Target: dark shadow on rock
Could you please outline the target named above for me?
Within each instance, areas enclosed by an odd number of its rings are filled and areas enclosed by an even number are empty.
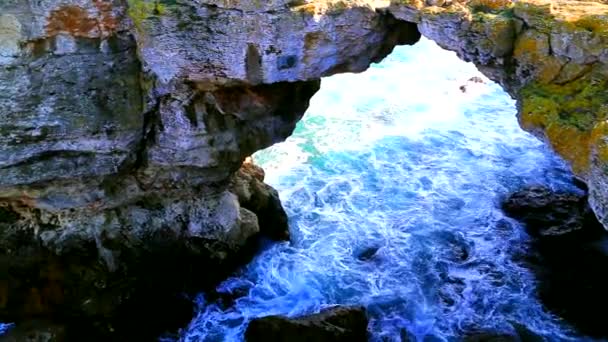
[[[145,225],[117,224],[115,230],[105,230],[97,235],[90,233],[91,229],[77,229],[63,235],[60,247],[52,250],[45,245],[40,233],[27,223],[20,211],[10,207],[0,207],[0,322],[15,322],[20,329],[34,321],[51,321],[65,330],[52,341],[143,341],[154,340],[161,334],[175,332],[189,323],[194,315],[193,296],[203,291],[211,290],[235,270],[249,261],[260,249],[265,233],[275,239],[288,237],[287,219],[275,190],[252,175],[262,169],[250,165],[235,177],[241,191],[249,194],[241,208],[240,227],[251,224],[257,229],[258,219],[266,225],[250,236],[237,229],[235,239],[226,241],[193,235],[188,228],[188,221],[179,217],[174,221],[154,228]],[[126,212],[146,212],[146,218],[151,218],[166,206],[153,199],[134,203]],[[41,222],[37,229],[54,232],[62,230],[53,226],[42,226]],[[224,294],[222,300],[229,306],[231,299]],[[35,217],[42,215],[34,210],[26,211]],[[32,334],[36,327],[32,325],[28,328]],[[242,211],[248,205],[252,211]],[[141,233],[130,235],[133,230]]]
[[[215,241],[192,237],[188,238],[175,236],[168,231],[159,231],[147,237],[145,248],[120,250],[122,263],[129,267],[111,271],[98,263],[96,246],[83,243],[78,249],[71,250],[60,256],[49,252],[29,237],[22,240],[22,249],[8,256],[0,256],[0,285],[8,284],[11,295],[0,308],[0,321],[15,321],[17,333],[8,336],[20,336],[26,331],[31,335],[42,334],[50,336],[45,330],[47,326],[32,324],[32,320],[53,320],[53,324],[62,326],[61,334],[54,335],[49,341],[152,341],[164,332],[175,331],[187,325],[194,315],[194,305],[191,297],[202,290],[211,289],[239,266],[249,261],[257,250],[258,238],[254,237],[237,253]],[[2,242],[10,244],[10,240],[1,240],[0,247],[2,251]],[[223,259],[218,259],[218,255],[229,255]]]
[[[323,310],[319,313],[295,318],[289,318],[281,316],[271,316],[255,319],[248,325],[245,335],[245,340],[249,342],[303,342],[307,341],[324,342],[360,342],[367,341],[367,328],[368,322],[364,307],[354,307],[338,306]]]
[[[547,341],[545,338],[528,329],[528,328],[520,324],[511,321],[511,327],[510,331],[495,331],[479,329],[471,329],[462,335],[464,336],[460,340],[464,342],[543,342]]]
[[[600,338],[608,338],[608,326],[603,315],[597,315],[608,307],[608,248],[608,234],[597,220],[588,205],[586,196],[581,194],[553,192],[547,188],[531,187],[510,195],[503,203],[503,208],[508,215],[521,221],[532,238],[531,253],[522,259],[523,264],[533,270],[538,282],[538,295],[543,304],[551,311],[564,319],[582,334]]]
[[[65,327],[46,321],[30,321],[25,323],[9,328],[8,332],[0,337],[0,342],[47,342],[62,341],[66,339],[66,334]]]

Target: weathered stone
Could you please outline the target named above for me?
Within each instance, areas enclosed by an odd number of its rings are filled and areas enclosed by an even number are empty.
[[[250,323],[245,333],[245,340],[250,342],[261,341],[282,341],[287,342],[314,341],[325,342],[342,341],[346,342],[367,341],[367,326],[368,322],[364,308],[360,307],[344,307],[338,306],[321,311],[320,313],[291,319],[280,316],[271,316],[255,319]]]
[[[539,297],[547,308],[565,319],[583,334],[605,339],[608,333],[604,321],[594,313],[608,305],[608,296],[605,290],[608,285],[608,275],[603,271],[608,265],[608,259],[604,245],[608,239],[608,234],[596,220],[585,200],[585,195],[572,193],[554,192],[546,188],[533,187],[516,192],[509,196],[503,204],[506,213],[523,222],[532,236],[532,249],[522,260],[524,265],[532,269],[537,279],[537,289]],[[524,330],[522,326],[514,326],[523,341],[522,334],[526,334],[526,340],[535,341],[533,333]]]
[[[48,322],[33,321],[11,327],[6,335],[0,336],[0,340],[3,342],[57,342],[66,340],[65,328],[61,326]]]
[[[543,0],[509,1],[481,0],[456,2],[444,8],[428,7],[418,1],[393,0],[388,10],[397,18],[418,23],[420,31],[443,47],[456,52],[462,59],[474,62],[480,70],[490,78],[499,83],[518,101],[519,117],[521,126],[549,144],[572,165],[573,171],[588,184],[590,190],[589,201],[594,211],[604,226],[608,226],[608,194],[605,182],[608,159],[606,139],[608,135],[605,120],[608,116],[605,104],[608,100],[606,96],[608,68],[605,51],[608,44],[608,4],[604,1],[573,1],[565,0],[554,2]]]
[[[143,260],[163,260],[162,267],[153,271],[175,283],[143,277],[171,294],[186,282],[192,290],[216,277],[198,278],[187,270],[197,262],[209,269],[228,271],[227,260],[233,260],[251,245],[246,241],[260,232],[274,238],[286,238],[286,220],[276,193],[262,183],[259,171],[247,165],[235,175],[246,157],[289,136],[319,88],[319,78],[342,72],[360,72],[389,53],[396,44],[414,43],[422,33],[476,66],[518,100],[520,125],[547,142],[572,165],[579,178],[589,185],[589,200],[596,215],[608,227],[608,152],[606,119],[608,46],[605,2],[564,0],[518,0],[431,1],[413,0],[274,0],[268,1],[246,0],[158,0],[5,0],[0,3],[0,211],[0,261],[0,320],[61,313],[67,316],[105,317],[150,295],[143,284],[109,280],[139,276],[151,268]],[[120,283],[131,289],[120,294]],[[184,254],[166,254],[175,248]],[[76,283],[81,271],[87,275]]]
[[[557,193],[548,188],[538,186],[524,189],[509,195],[501,205],[506,214],[514,218],[523,222],[526,226],[529,233],[534,236],[546,237],[557,237],[567,235],[583,230],[586,224],[594,219],[586,201],[586,196],[575,193]]]
[[[395,20],[390,14],[377,12],[374,1],[335,2],[325,1],[314,1],[301,5],[292,5],[286,1],[273,1],[263,5],[256,1],[207,1],[197,4],[187,2],[170,5],[161,17],[143,20],[139,30],[140,51],[144,64],[160,82],[167,84],[177,81],[189,80],[210,88],[237,83],[257,84],[313,80],[339,72],[359,72],[365,70],[372,61],[378,61],[389,53],[395,44],[414,43],[419,37],[412,24]],[[165,63],[168,57],[172,64]],[[202,39],[192,39],[195,37],[207,37]],[[209,37],[209,32],[216,33]]]
[[[0,65],[8,64],[19,56],[21,49],[19,45],[22,37],[21,36],[22,25],[14,15],[8,14],[0,15]]]
[[[218,194],[184,194],[184,198],[151,198],[110,211],[97,212],[93,211],[81,212],[72,210],[51,215],[22,208],[3,209],[0,231],[0,288],[5,289],[0,295],[0,319],[19,319],[28,317],[60,315],[70,323],[77,321],[96,322],[113,327],[116,333],[144,330],[146,334],[159,333],[180,314],[173,309],[180,293],[194,293],[219,281],[251,254],[251,246],[259,231],[256,215],[247,209],[240,208],[235,195],[226,192]],[[136,322],[148,322],[159,321],[155,329],[139,329]],[[191,306],[186,315],[179,324],[185,324],[193,311]]]
[[[231,182],[230,191],[238,196],[239,201],[242,206],[256,213],[258,218],[263,235],[276,240],[289,240],[288,220],[287,216],[283,208],[277,191],[268,185],[264,183],[264,171],[249,160],[248,159],[232,178]]]
[[[141,154],[144,164],[138,172],[138,180],[143,187],[149,189],[188,187],[212,184],[225,181],[238,169],[245,158],[259,149],[267,147],[289,136],[306,109],[310,98],[319,88],[319,81],[309,81],[294,83],[280,83],[269,85],[227,87],[210,91],[184,86],[171,96],[165,98],[161,98],[155,118],[150,120],[148,136],[150,140]]]

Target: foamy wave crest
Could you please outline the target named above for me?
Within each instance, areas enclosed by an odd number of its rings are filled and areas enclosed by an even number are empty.
[[[508,332],[519,326],[552,340],[574,339],[568,328],[544,310],[536,297],[534,280],[530,272],[515,262],[516,257],[526,253],[528,237],[517,223],[506,218],[498,208],[498,198],[526,184],[541,183],[557,189],[573,188],[570,174],[565,165],[539,142],[518,127],[513,102],[499,87],[483,77],[472,65],[459,61],[455,56],[424,39],[414,47],[400,47],[384,61],[362,74],[337,76],[325,79],[308,112],[290,139],[255,155],[255,159],[267,170],[269,182],[279,190],[290,219],[293,242],[270,245],[251,263],[219,286],[218,292],[243,294],[230,306],[208,301],[201,295],[199,312],[183,336],[183,341],[240,341],[248,322],[255,317],[277,314],[293,316],[314,312],[333,304],[361,304],[367,307],[370,318],[369,330],[373,340],[398,341],[407,338],[419,341],[449,341],[471,330],[488,329]],[[467,81],[474,76],[482,78],[484,84]]]

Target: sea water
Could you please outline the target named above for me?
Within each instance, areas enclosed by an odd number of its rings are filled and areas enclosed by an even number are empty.
[[[573,189],[572,176],[566,165],[545,146],[518,126],[514,101],[498,86],[481,75],[473,65],[461,61],[452,53],[443,50],[429,40],[423,39],[414,46],[399,47],[386,59],[363,73],[339,75],[323,79],[321,89],[313,98],[309,109],[290,139],[254,155],[254,160],[266,170],[266,181],[278,190],[289,217],[291,242],[269,244],[253,261],[219,286],[218,291],[244,293],[230,308],[207,300],[205,294],[200,295],[198,314],[183,334],[183,341],[241,341],[248,322],[253,318],[277,314],[295,316],[312,313],[333,304],[364,305],[370,319],[368,330],[373,341],[453,341],[472,331],[512,332],[516,329],[525,329],[551,340],[579,339],[561,322],[544,309],[535,293],[534,275],[517,261],[528,252],[529,238],[519,224],[505,217],[499,208],[500,198],[526,185],[541,184],[557,189]],[[473,77],[480,77],[483,83],[468,81]]]

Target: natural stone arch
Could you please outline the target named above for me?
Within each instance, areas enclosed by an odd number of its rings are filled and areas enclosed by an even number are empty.
[[[342,72],[360,72],[389,53],[396,44],[414,43],[421,33],[475,65],[517,99],[521,126],[546,141],[570,163],[577,175],[590,186],[590,201],[598,217],[607,225],[606,137],[608,40],[607,5],[602,1],[496,0],[444,1],[398,0],[273,0],[269,1],[245,0],[69,0],[71,11],[82,14],[75,28],[70,20],[55,20],[66,0],[2,2],[3,24],[0,19],[0,45],[4,44],[4,59],[0,56],[0,114],[0,224],[0,319],[31,314],[44,315],[66,307],[90,318],[110,314],[122,305],[125,288],[140,290],[141,282],[113,283],[110,279],[146,277],[138,262],[144,258],[161,261],[160,275],[171,274],[173,283],[159,283],[170,295],[187,284],[189,290],[222,275],[212,272],[233,266],[238,255],[247,248],[246,240],[260,232],[284,239],[286,222],[275,192],[262,183],[264,172],[250,165],[240,166],[247,155],[287,138],[305,111],[322,77]],[[40,271],[34,287],[3,277],[6,265]],[[171,269],[180,262],[201,263],[213,271],[198,278],[184,268]],[[30,265],[28,256],[13,253],[18,246],[27,246],[36,258]],[[81,279],[74,269],[101,270]],[[57,293],[83,290],[68,301]],[[108,306],[100,305],[108,297],[120,299]],[[96,292],[95,284],[111,284]],[[42,78],[48,86],[39,87]]]
[[[420,0],[368,0],[346,1],[322,0],[291,2],[278,0],[269,2],[208,0],[203,6],[201,18],[204,22],[189,22],[191,33],[205,29],[221,33],[227,40],[203,40],[196,43],[196,49],[202,52],[193,58],[177,53],[180,69],[168,75],[162,65],[163,54],[169,51],[188,51],[179,45],[189,41],[171,29],[180,22],[170,13],[145,21],[140,34],[157,37],[150,40],[140,39],[143,62],[149,64],[151,72],[170,84],[191,78],[200,88],[232,86],[238,89],[242,84],[310,81],[341,72],[359,72],[386,54],[395,44],[415,42],[418,30],[447,50],[455,51],[461,59],[472,62],[487,76],[498,83],[518,102],[519,120],[522,127],[544,141],[569,162],[577,176],[588,184],[590,189],[590,202],[600,220],[606,225],[605,212],[608,201],[605,189],[605,168],[608,156],[604,139],[607,133],[604,121],[608,116],[605,104],[608,100],[606,80],[608,55],[605,48],[608,44],[608,5],[599,0],[584,1],[568,0],[527,0],[523,1],[493,0],[424,1]],[[244,63],[238,59],[250,54],[253,45],[263,52],[254,79],[245,70],[251,60],[246,57]],[[239,21],[246,30],[235,30],[229,23]],[[173,13],[183,13],[184,8],[176,6]],[[266,146],[251,146],[258,149]]]

